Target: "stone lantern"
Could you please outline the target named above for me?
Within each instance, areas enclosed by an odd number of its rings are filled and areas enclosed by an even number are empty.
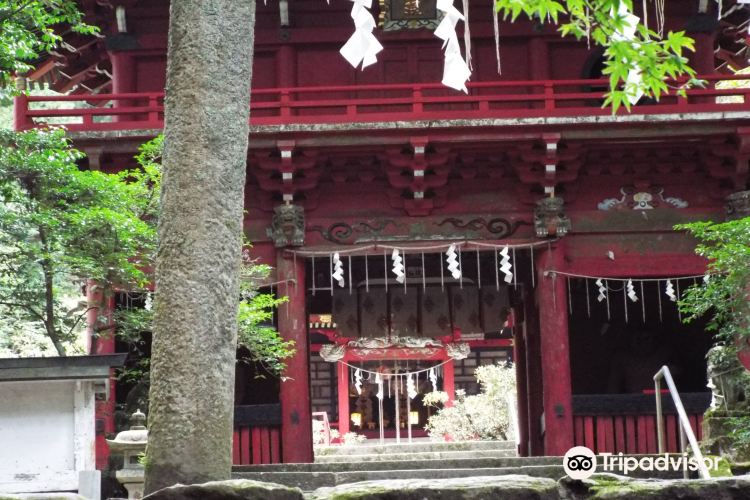
[[[107,440],[111,452],[124,455],[124,465],[122,469],[116,472],[116,479],[128,490],[128,500],[140,500],[144,493],[145,471],[140,461],[140,455],[145,451],[148,438],[148,431],[145,425],[146,417],[139,409],[130,418],[131,425],[129,430],[118,433],[114,440]]]

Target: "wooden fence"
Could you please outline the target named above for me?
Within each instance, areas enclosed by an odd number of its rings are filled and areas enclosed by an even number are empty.
[[[235,426],[233,440],[233,465],[264,464],[282,463],[281,448],[281,408],[279,404],[266,404],[262,405],[235,406]]]
[[[621,395],[585,395],[573,397],[574,421],[574,445],[585,446],[597,453],[653,454],[658,452],[656,427],[655,400],[653,394],[625,394]],[[681,397],[697,440],[701,439],[703,414],[707,408],[710,400],[710,393],[684,393]],[[679,428],[676,412],[669,396],[663,395],[664,412],[665,446],[667,452],[679,452]]]

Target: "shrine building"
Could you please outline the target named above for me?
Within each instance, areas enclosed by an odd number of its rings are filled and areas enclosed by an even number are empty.
[[[721,220],[748,211],[748,199],[736,194],[747,189],[750,148],[750,86],[733,72],[745,66],[745,10],[725,1],[720,20],[715,1],[666,2],[664,30],[686,30],[697,44],[689,59],[706,86],[637,102],[630,111],[603,109],[602,50],[560,35],[553,26],[529,20],[500,21],[497,45],[490,0],[469,1],[473,71],[465,93],[442,85],[444,52],[434,33],[441,16],[434,0],[375,0],[370,11],[378,24],[372,33],[383,46],[375,64],[355,70],[338,51],[354,33],[349,0],[273,0],[257,4],[244,229],[252,244],[251,255],[275,269],[265,289],[290,299],[276,313],[275,323],[282,337],[296,341],[296,355],[288,361],[287,380],[256,379],[252,367],[238,368],[234,463],[312,462],[312,418],[324,418],[343,435],[350,430],[375,440],[421,436],[430,411],[420,396],[437,388],[453,399],[458,389],[477,394],[476,366],[511,362],[517,377],[518,454],[562,455],[574,445],[586,445],[598,452],[656,453],[653,376],[662,364],[670,366],[697,434],[708,402],[704,357],[713,340],[700,322],[683,325],[675,301],[706,274],[706,262],[694,254],[695,241],[672,227],[686,221]],[[111,172],[133,166],[137,147],[162,131],[167,48],[168,0],[79,0],[88,22],[101,27],[101,38],[67,33],[64,45],[18,83],[30,86],[45,84],[66,95],[16,97],[15,127],[25,129],[63,122],[75,146],[87,154],[80,167]],[[115,432],[114,410],[126,404],[131,386],[113,383],[109,400],[98,403],[98,466],[107,467],[106,435]],[[116,338],[101,338],[92,353],[115,353],[125,348]],[[665,422],[669,450],[679,446],[674,414]],[[135,303],[125,292],[109,301],[109,312]],[[48,101],[64,102],[61,109],[44,106]]]

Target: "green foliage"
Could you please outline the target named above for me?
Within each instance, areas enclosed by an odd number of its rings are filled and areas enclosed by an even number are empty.
[[[689,66],[685,52],[694,50],[694,41],[683,32],[669,32],[662,38],[655,32],[638,23],[633,39],[627,39],[621,35],[627,24],[626,18],[618,13],[622,4],[632,11],[633,0],[496,0],[496,7],[500,13],[514,20],[521,14],[540,21],[550,21],[559,25],[559,31],[564,36],[573,36],[579,40],[583,39],[605,48],[604,74],[609,78],[610,89],[603,106],[611,105],[614,113],[621,105],[630,108],[630,98],[641,93],[656,100],[671,90],[665,80],[686,77],[688,82],[673,90],[682,95],[686,86],[700,84],[694,79],[695,71]],[[641,83],[627,82],[631,70],[639,71],[642,78]]]
[[[481,394],[468,396],[461,390],[456,391],[457,398],[452,407],[443,408],[430,418],[425,428],[431,437],[440,438],[447,436],[456,441],[483,439],[509,439],[512,426],[508,404],[508,395],[515,395],[515,370],[512,366],[494,365],[486,365],[476,368],[475,375],[481,387]]]
[[[238,318],[238,347],[244,347],[247,354],[241,361],[259,364],[267,373],[276,376],[281,375],[285,367],[284,360],[294,355],[293,342],[283,340],[272,325],[274,311],[278,306],[286,301],[286,297],[278,298],[272,295],[258,292],[259,285],[269,276],[271,270],[270,266],[257,264],[245,255],[241,273],[242,279]],[[142,218],[155,225],[159,210],[159,194],[161,178],[161,158],[163,147],[163,136],[159,136],[142,145],[136,158],[141,169],[122,172],[118,177],[130,187],[147,185],[151,188],[148,192],[137,190],[133,194]],[[149,309],[134,309],[118,312],[116,317],[117,335],[122,339],[128,342],[141,359],[138,364],[121,371],[120,377],[129,381],[147,380],[149,367],[148,357],[140,344],[143,332],[151,331],[153,322],[153,312]],[[148,255],[146,263],[152,263],[152,256]]]
[[[84,280],[95,279],[107,294],[115,287],[143,286],[148,280],[143,268],[153,255],[156,235],[153,221],[146,220],[154,213],[153,190],[159,180],[144,172],[127,171],[116,175],[78,169],[77,161],[84,155],[71,147],[63,130],[33,130],[20,133],[0,130],[0,284],[0,306],[5,316],[36,323],[47,335],[60,355],[65,355],[67,345],[73,342],[88,310],[87,304],[78,299]]]
[[[85,34],[96,34],[98,29],[85,23],[82,14],[78,9],[77,2],[73,0],[0,0],[0,87],[7,86],[13,73],[22,74],[32,69],[31,64],[44,52],[50,51],[59,45],[62,40],[61,33],[67,30]]]
[[[78,33],[95,34],[99,30],[83,22],[83,17],[74,0],[1,0],[0,5],[0,66],[6,71],[23,72],[32,68],[27,64],[40,56],[40,52],[53,50],[63,39],[55,28],[68,29]]]
[[[286,301],[287,297],[277,298],[273,295],[257,292],[257,286],[254,281],[244,280],[241,285],[242,293],[238,315],[238,345],[246,349],[249,354],[243,361],[257,363],[272,375],[281,375],[286,366],[284,361],[294,355],[294,341],[284,341],[272,325],[273,313],[278,306]],[[245,264],[246,269],[249,266],[261,270],[267,274],[271,270],[266,266],[262,266],[255,264]]]
[[[748,306],[748,295],[750,291],[750,217],[721,223],[707,222],[697,222],[675,226],[679,230],[686,230],[700,241],[695,252],[709,260],[708,269],[711,279],[701,285],[688,288],[679,304],[680,309],[686,321],[691,321],[703,317],[709,317],[707,329],[716,332],[718,341],[730,347],[734,346],[736,340],[750,336],[750,310]]]
[[[730,418],[730,426],[732,430],[729,435],[733,447],[738,449],[742,453],[747,454],[750,449],[750,416],[742,416],[738,417],[734,417]]]

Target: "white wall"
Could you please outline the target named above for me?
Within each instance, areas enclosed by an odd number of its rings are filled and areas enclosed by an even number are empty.
[[[27,382],[0,382],[0,493],[40,492],[49,491],[76,491],[79,484],[79,471],[94,470],[94,400],[93,385],[91,381],[44,381]]]
[[[0,384],[0,472],[20,472],[74,469],[74,410],[73,381],[42,381],[40,382],[9,382]]]

